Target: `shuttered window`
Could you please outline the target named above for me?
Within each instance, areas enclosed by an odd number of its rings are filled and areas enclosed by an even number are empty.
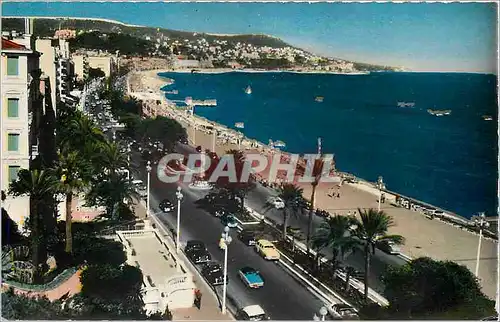
[[[19,134],[15,134],[9,133],[8,136],[8,151],[19,151]]]
[[[9,182],[16,181],[18,177],[18,173],[20,169],[20,166],[9,166],[8,169],[8,176]]]
[[[10,56],[12,57],[7,57],[7,75],[11,76],[15,76],[19,75],[19,57],[14,57]]]
[[[15,118],[19,117],[19,99],[15,98],[9,98],[8,100],[7,109],[7,113],[9,118]]]

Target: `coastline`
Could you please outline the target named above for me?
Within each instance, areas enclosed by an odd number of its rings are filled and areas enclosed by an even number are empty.
[[[187,69],[175,69],[158,71],[158,73],[191,73],[206,74],[214,74],[237,73],[283,73],[306,74],[324,74],[335,75],[358,76],[369,75],[371,72],[358,71],[350,73],[344,73],[331,71],[315,70],[305,70],[283,69],[285,70],[278,69],[274,70],[258,69],[247,68],[243,69],[221,68],[193,68]]]
[[[414,258],[425,256],[440,260],[451,260],[468,267],[473,272],[475,268],[477,247],[477,235],[459,227],[455,224],[440,220],[429,220],[421,213],[404,208],[390,205],[388,201],[395,198],[396,192],[385,191],[387,200],[382,209],[393,217],[395,226],[390,229],[390,234],[399,234],[406,237],[406,244],[401,246],[402,252]],[[379,190],[368,181],[358,178],[360,183],[356,184],[344,184],[339,189],[343,197],[332,199],[327,195],[331,185],[319,184],[316,195],[316,206],[333,214],[347,214],[358,208],[377,208]],[[230,129],[225,126],[198,116],[188,115],[184,109],[176,108],[174,103],[170,103],[162,91],[162,113],[178,120],[186,128],[191,144],[212,150],[213,142],[213,137],[207,127],[232,134],[237,136],[237,130]],[[498,242],[484,237],[481,251],[480,280],[484,291],[489,297],[494,298],[496,294],[497,276],[497,254]],[[239,149],[236,142],[216,140],[215,151],[219,155],[230,149]],[[269,153],[273,150],[265,144],[258,143],[257,149],[241,144],[241,150],[256,150],[262,153]],[[302,185],[304,196],[308,198],[311,192],[311,185]],[[163,80],[162,88],[173,81],[157,75],[155,82],[159,79]],[[457,214],[454,218],[458,221],[465,221]],[[258,142],[255,140],[245,138],[245,142]],[[157,74],[165,71],[154,70]]]

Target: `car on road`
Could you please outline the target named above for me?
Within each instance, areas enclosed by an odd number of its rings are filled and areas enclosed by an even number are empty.
[[[250,246],[254,246],[256,242],[256,235],[254,231],[248,230],[242,230],[242,231],[238,233],[238,237],[245,245]]]
[[[215,286],[224,284],[224,278],[223,269],[221,265],[215,262],[209,262],[204,265],[204,266],[201,271],[202,275],[211,285]],[[228,279],[226,277],[226,284],[228,283]]]
[[[400,248],[397,245],[390,241],[385,241],[387,242],[381,242],[377,244],[377,247],[384,252],[393,255],[398,255],[402,252],[400,252]]]
[[[225,216],[227,213],[225,209],[219,208],[217,209],[213,212],[213,214],[214,216],[219,218]]]
[[[359,320],[359,316],[356,310],[352,307],[346,304],[341,303],[343,304],[332,304],[327,307],[328,312],[334,319],[351,320]]]
[[[261,239],[256,242],[255,247],[256,252],[260,254],[261,256],[267,260],[272,260],[276,261],[280,259],[280,254],[274,245],[274,244],[269,241],[264,239]]]
[[[272,205],[277,209],[283,209],[285,206],[284,202],[281,198],[277,197],[272,197],[268,198],[267,202]]]
[[[262,277],[259,272],[255,269],[250,267],[243,267],[238,271],[238,275],[247,286],[255,289],[260,288],[264,286],[264,281]]]
[[[221,222],[224,226],[228,226],[230,228],[234,228],[238,227],[237,222],[234,216],[227,213],[220,217]]]
[[[209,252],[205,249],[197,249],[191,251],[186,254],[189,260],[193,262],[195,264],[200,264],[208,262],[211,260],[211,256]]]
[[[165,199],[161,201],[159,205],[160,210],[164,212],[165,213],[172,212],[175,208],[174,204],[167,199]]]
[[[242,308],[238,310],[236,316],[237,320],[258,321],[270,320],[270,318],[265,312],[260,305],[251,305]]]
[[[184,249],[184,251],[186,254],[190,252],[200,250],[204,250],[206,251],[207,249],[204,243],[204,242],[197,240],[189,240],[186,245]]]

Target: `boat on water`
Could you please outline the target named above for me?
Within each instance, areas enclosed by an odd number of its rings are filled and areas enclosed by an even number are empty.
[[[247,94],[251,94],[252,92],[252,90],[250,86],[247,86],[246,90],[245,88],[245,93]]]
[[[323,102],[324,98],[325,97],[319,96],[318,95],[315,99],[316,102],[321,102],[319,103]]]
[[[405,107],[411,108],[415,107],[415,103],[413,102],[398,102],[397,105],[398,107],[407,108]]]
[[[427,112],[432,115],[437,116],[445,116],[450,115],[452,111],[450,110],[438,110],[428,109]]]
[[[483,120],[488,121],[492,121],[493,119],[493,117],[488,115],[484,115],[482,116]]]
[[[279,140],[275,141],[274,141],[270,139],[269,142],[269,146],[272,146],[274,148],[281,148],[286,146],[286,144],[282,141]]]

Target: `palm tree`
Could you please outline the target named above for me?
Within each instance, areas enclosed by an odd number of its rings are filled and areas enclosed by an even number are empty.
[[[307,248],[307,253],[310,254],[310,245],[313,232],[313,220],[315,208],[315,201],[316,189],[318,185],[321,178],[323,172],[324,160],[321,158],[314,160],[314,166],[313,164],[312,174],[313,180],[311,183],[312,189],[310,201],[310,206],[308,218],[308,223],[307,240],[306,244]]]
[[[66,218],[65,222],[66,226],[66,241],[65,252],[71,255],[72,251],[72,206],[74,194],[83,191],[85,187],[87,187],[91,178],[92,168],[89,162],[85,160],[79,152],[66,149],[59,156],[59,163],[58,172],[61,178],[59,186],[59,191],[65,194],[66,200]]]
[[[126,168],[128,167],[128,160],[126,155],[122,152],[117,144],[110,142],[104,142],[98,146],[99,154],[95,155],[93,159],[93,163],[99,170],[96,172],[102,172],[102,169],[106,170],[110,176],[114,175],[119,169]]]
[[[131,181],[126,178],[124,174],[116,173],[115,174],[105,179],[95,183],[89,191],[86,197],[87,203],[91,205],[104,206],[106,207],[108,215],[114,220],[118,220],[118,211],[120,204],[132,202],[134,198],[140,198],[131,182]]]
[[[360,243],[358,239],[354,237],[351,231],[355,220],[349,217],[338,215],[325,219],[317,229],[312,237],[312,246],[317,249],[328,248],[332,250],[332,263],[335,271],[338,265],[339,255],[343,258],[347,252],[355,250]]]
[[[369,283],[368,279],[370,267],[371,254],[375,252],[375,247],[381,243],[391,242],[397,245],[404,244],[404,237],[399,235],[388,235],[388,229],[394,225],[393,218],[383,211],[378,211],[371,208],[365,211],[358,208],[361,220],[356,220],[356,227],[354,234],[362,241],[365,255],[365,269],[364,284],[365,300],[368,304],[368,297]]]
[[[244,152],[235,149],[231,149],[226,151],[226,155],[230,155],[234,161],[234,165],[236,176],[236,182],[230,182],[229,178],[224,177],[219,179],[217,183],[218,186],[229,191],[233,199],[238,196],[241,200],[240,208],[244,208],[244,200],[246,196],[256,185],[254,176],[252,175],[249,176],[248,181],[243,181],[242,176],[245,165],[246,159]]]
[[[37,280],[40,276],[40,266],[44,264],[46,260],[46,251],[41,249],[47,236],[44,236],[42,221],[43,214],[40,213],[40,209],[47,196],[53,196],[56,191],[58,183],[57,177],[54,174],[53,170],[49,169],[45,170],[29,170],[23,169],[19,171],[17,180],[10,183],[9,193],[15,196],[29,195],[30,199],[30,212],[29,219],[31,234],[31,248],[32,262],[35,268],[34,276]]]
[[[279,187],[278,192],[278,197],[283,200],[285,206],[282,210],[283,214],[283,239],[286,240],[287,234],[288,221],[291,214],[296,214],[303,209],[304,201],[302,194],[303,194],[303,189],[291,183],[285,183]],[[270,209],[274,209],[274,204],[267,202],[264,208]]]

